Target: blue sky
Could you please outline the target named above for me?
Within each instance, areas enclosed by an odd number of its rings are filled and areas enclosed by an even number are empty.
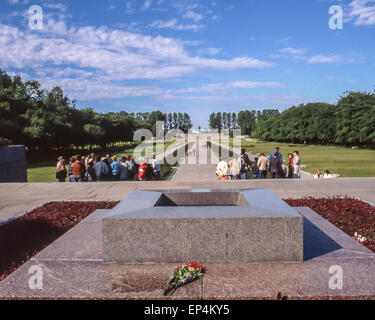
[[[1,0],[0,33],[0,67],[11,73],[21,73],[25,79],[37,79],[47,88],[59,84],[69,96],[77,100],[78,107],[92,107],[99,111],[112,111],[145,112],[158,109],[164,112],[189,112],[195,125],[206,127],[210,112],[236,112],[245,109],[277,108],[281,110],[300,103],[317,101],[334,102],[347,90],[373,91],[375,83],[375,1],[371,0],[222,0],[202,1],[178,0],[139,0],[65,1]],[[29,7],[39,4],[43,10],[43,30],[29,29]],[[328,23],[331,16],[328,11],[331,5],[340,5],[343,10],[343,29],[331,30]]]

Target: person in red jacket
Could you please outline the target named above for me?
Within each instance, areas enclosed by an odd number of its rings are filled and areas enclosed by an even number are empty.
[[[151,165],[147,163],[147,160],[146,160],[142,163],[141,163],[138,169],[138,180],[141,181],[148,181],[155,180],[154,174],[153,173],[153,169]]]
[[[149,171],[148,164],[146,162],[142,162],[139,167],[138,170],[138,180],[141,181],[147,181],[148,179],[149,174],[148,171]]]
[[[72,168],[73,177],[72,180],[74,182],[82,182],[84,181],[85,173],[86,169],[84,163],[81,162],[82,157],[79,155],[76,156],[76,161],[73,163]]]

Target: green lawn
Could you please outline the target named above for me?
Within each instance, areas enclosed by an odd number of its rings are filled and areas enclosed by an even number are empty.
[[[276,142],[248,141],[242,140],[242,146],[249,152],[255,154],[263,152],[267,156],[273,151],[275,146],[279,146],[284,160],[287,159],[287,155],[295,150],[299,151],[301,159],[301,164],[307,166],[303,170],[314,174],[319,169],[322,173],[326,170],[330,170],[331,173],[336,174],[340,174],[341,177],[375,177],[375,150],[365,149],[358,149],[352,150],[352,148],[329,146],[305,145],[281,143]]]
[[[37,182],[57,182],[56,176],[55,161],[51,161],[47,162],[43,162],[35,163],[28,164],[27,175],[28,173],[28,182],[34,183]],[[99,154],[103,155],[108,154],[115,155],[119,158],[124,155],[133,155],[134,147],[130,148],[127,148],[120,152],[117,150],[104,150]],[[167,164],[162,164],[161,172],[163,179],[167,179],[171,175],[173,171],[171,166]],[[165,141],[164,146],[165,150],[176,141]],[[156,151],[156,147],[154,145],[154,151]]]

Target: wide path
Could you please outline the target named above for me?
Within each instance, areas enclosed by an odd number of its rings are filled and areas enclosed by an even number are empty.
[[[170,180],[174,182],[199,181],[217,181],[216,170],[218,159],[216,155],[204,144],[200,144],[198,139],[196,143],[190,147],[191,154],[185,157],[184,161],[180,165],[176,172]]]

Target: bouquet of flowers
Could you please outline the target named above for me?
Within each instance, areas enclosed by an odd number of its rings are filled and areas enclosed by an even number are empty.
[[[204,273],[204,269],[199,263],[193,262],[188,264],[180,266],[177,266],[173,273],[168,282],[168,288],[164,292],[165,296],[173,294],[176,289],[184,285],[192,282],[200,278]]]

